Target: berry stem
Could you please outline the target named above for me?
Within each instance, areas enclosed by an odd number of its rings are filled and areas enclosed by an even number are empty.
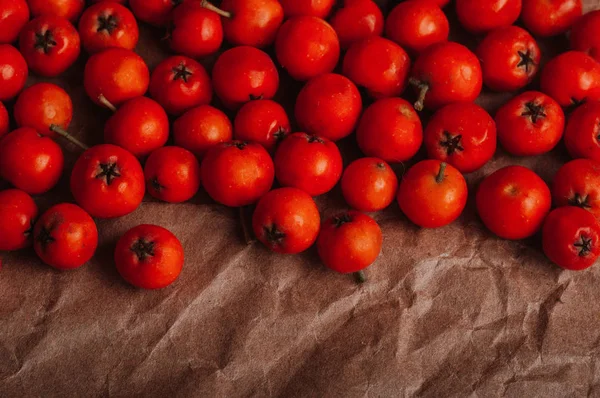
[[[230,18],[232,17],[232,14],[217,7],[208,1],[206,0],[202,0],[201,2],[201,6],[220,15],[221,16],[229,19]]]
[[[117,112],[117,108],[102,94],[101,93],[98,97],[98,101],[104,106],[113,112]]]
[[[419,89],[418,99],[414,104],[414,108],[418,111],[422,111],[424,108],[424,104],[426,96],[430,88],[428,84],[420,81],[414,78],[410,78],[408,83]]]
[[[248,208],[247,206],[245,207],[239,207],[239,218],[243,233],[244,241],[247,245],[252,244],[255,240],[250,230],[249,225],[249,220],[247,212]]]
[[[64,138],[74,144],[78,146],[84,150],[88,150],[90,148],[89,147],[71,135],[65,130],[59,126],[52,124],[50,126],[50,130]]]
[[[443,182],[445,175],[444,175],[447,165],[444,161],[440,165],[439,171],[436,177],[436,182],[439,184]]]
[[[362,284],[366,282],[367,280],[365,272],[363,270],[353,273],[355,280],[357,284]]]

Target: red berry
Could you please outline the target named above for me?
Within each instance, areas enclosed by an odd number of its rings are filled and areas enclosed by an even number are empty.
[[[427,125],[424,134],[425,145],[429,157],[448,163],[463,173],[469,173],[477,170],[484,166],[494,155],[496,148],[496,124],[490,115],[482,108],[472,103],[455,103],[443,107],[434,114]]]
[[[244,104],[237,114],[234,121],[234,135],[236,140],[256,142],[262,145],[270,152],[274,151],[278,143],[285,139],[291,131],[290,122],[286,113],[283,107],[277,103],[271,100],[255,100]]]
[[[580,106],[570,115],[565,132],[564,141],[570,155],[574,158],[588,158],[600,162],[600,102],[589,102]]]
[[[484,179],[480,185],[476,195],[476,202],[478,213],[486,227],[501,238],[515,240],[528,238],[536,233],[541,227],[543,222],[551,207],[551,196],[549,188],[543,180],[531,170],[521,166],[508,166],[497,171]]]
[[[9,132],[9,116],[8,112],[2,102],[0,102],[0,138]]]
[[[479,61],[475,55],[463,45],[452,42],[434,44],[420,54],[413,66],[410,81],[419,95],[419,99],[415,104],[416,110],[421,110],[425,107],[434,110],[454,102],[472,102],[478,97],[482,88],[482,73]]]
[[[340,54],[340,44],[335,30],[325,21],[316,17],[308,16],[299,16],[288,20],[281,27],[277,35],[275,46],[277,58],[282,67],[287,70],[291,77],[297,80],[305,81],[322,74],[332,72],[338,62]]]
[[[221,111],[208,105],[202,105],[188,111],[175,121],[173,128],[173,133],[175,144],[188,150],[195,154],[198,159],[202,159],[207,151],[218,144],[227,142],[232,140],[232,124],[226,115]]]
[[[423,140],[422,124],[419,117],[411,105],[406,101],[400,98],[388,98],[379,100],[367,108],[360,120],[357,130],[357,137],[358,145],[363,153],[368,156],[377,157],[391,163],[403,162],[413,157],[418,151]]]
[[[70,184],[72,193],[77,203],[93,217],[104,218],[114,218],[124,216],[136,210],[141,204],[145,191],[144,173],[138,160],[126,150],[114,145],[106,144],[93,147],[82,154],[75,164],[71,176]]]
[[[337,74],[324,74],[310,80],[299,93],[295,106],[295,116],[301,130],[313,135],[317,135],[335,141],[341,139],[351,134],[355,127],[362,109],[362,101],[358,89],[348,78]]]
[[[340,151],[334,143],[327,139],[303,133],[294,133],[287,138],[279,145],[274,158],[276,178],[282,186],[300,188],[312,196],[317,196],[329,192],[338,182],[342,174],[343,165]]]
[[[26,61],[18,50],[12,46],[5,44],[0,44],[0,101],[6,101],[15,97],[24,88],[28,75],[28,67]]]
[[[408,55],[400,46],[389,40],[377,36],[354,43],[347,52],[343,61],[343,74],[359,86],[366,88],[370,96],[377,98],[391,97],[401,95],[405,89],[411,63]],[[377,58],[377,62],[372,61]]]
[[[23,249],[31,245],[32,241],[31,232],[38,213],[38,209],[32,198],[26,192],[16,189],[7,189],[0,192],[0,250],[5,251],[11,251]]]
[[[341,187],[344,198],[350,207],[360,211],[371,212],[383,210],[392,203],[396,195],[398,184],[398,180],[394,172],[386,162],[377,158],[361,158],[351,163],[342,174]]]
[[[200,187],[200,164],[194,155],[186,149],[172,146],[158,149],[149,156],[144,167],[144,171],[148,192],[155,198],[171,203],[180,203],[188,200],[195,196]]]
[[[132,50],[136,47],[139,37],[139,29],[135,18],[131,11],[124,6],[112,1],[102,1],[87,8],[80,19],[78,27],[80,33],[83,46],[88,53],[96,53],[108,48],[121,48]]]
[[[582,0],[527,0],[523,2],[523,7],[521,15],[521,20],[528,31],[537,36],[545,37],[557,35],[566,32],[577,20],[582,14]]]
[[[274,42],[277,32],[283,21],[284,15],[283,9],[280,3],[276,0],[223,0],[219,8],[230,15],[223,19],[223,29],[226,40],[232,44],[238,46],[252,46],[262,48],[270,45]]]
[[[530,84],[539,69],[541,52],[534,38],[524,29],[514,26],[508,26],[495,29],[489,33],[479,45],[476,52],[481,62],[484,84],[491,89],[497,91],[516,91]]]
[[[213,83],[216,94],[228,108],[236,109],[247,102],[256,99],[271,99],[275,94],[279,86],[279,76],[276,68],[270,57],[264,52],[253,47],[244,46],[233,48],[224,52],[217,60],[213,69]]]
[[[413,52],[420,52],[434,44],[447,41],[449,33],[449,23],[445,14],[435,2],[427,1],[407,1],[399,4],[391,11],[386,20],[386,36],[406,49]]]
[[[539,155],[550,151],[556,146],[562,137],[565,121],[564,112],[558,103],[543,93],[532,91],[528,91],[512,99],[500,108],[496,115],[496,120],[499,141],[509,153],[519,156],[530,156]]]
[[[594,216],[583,210],[575,207],[562,207],[551,212],[545,220],[542,233],[543,249],[545,254],[552,262],[565,269],[577,271],[591,267],[596,261],[600,255],[600,224]]]
[[[554,203],[557,207],[566,206],[573,206],[580,207],[590,212],[600,219],[600,163],[587,159],[576,159],[565,164],[559,169],[554,178],[552,188],[552,192]]]
[[[168,139],[169,133],[169,122],[167,114],[161,106],[156,102],[146,97],[137,97],[124,103],[106,123],[104,133],[105,143],[117,145],[131,152],[134,156],[142,158],[147,156],[155,150],[165,145]]]
[[[541,91],[547,94],[557,101],[562,106],[568,106],[580,104],[582,102],[600,100],[600,64],[593,58],[582,52],[574,51],[570,51],[557,56],[547,63],[542,72],[541,79]]]
[[[85,6],[85,0],[27,0],[32,17],[37,17],[43,15],[52,15],[61,17],[67,19],[73,23],[79,18]]]
[[[512,25],[518,18],[521,12],[522,6],[522,0],[456,0],[456,12],[459,20],[464,28],[473,33],[483,33],[494,29],[500,27]],[[527,0],[523,1],[527,4]]]
[[[154,70],[151,76],[149,90],[152,97],[171,115],[178,116],[190,109],[197,106],[209,104],[212,99],[212,84],[207,72],[202,65],[193,59],[182,56],[173,56],[162,61]]]
[[[26,89],[20,94],[14,107],[14,117],[19,127],[30,127],[35,129],[39,134],[55,138],[59,136],[52,130],[52,126],[57,126],[65,130],[69,128],[73,115],[73,105],[70,97],[67,92],[60,87],[50,83],[39,83],[31,86]]]
[[[316,241],[320,228],[320,215],[314,200],[304,191],[294,188],[279,188],[268,193],[260,199],[254,212],[252,223],[254,232],[259,241],[273,251],[280,253],[294,254],[307,250]]]
[[[0,14],[0,44],[9,44],[14,42],[18,38],[19,34],[29,19],[30,12],[27,2],[24,0],[0,0],[0,10],[3,10]]]
[[[588,13],[576,21],[571,28],[570,39],[571,48],[574,50],[581,51],[587,53],[598,61],[600,61],[600,10],[596,10]]]
[[[38,256],[44,263],[60,270],[68,270],[77,268],[83,265],[91,259],[95,252],[98,244],[98,234],[96,225],[91,217],[81,208],[72,204],[64,203],[52,207],[42,215],[35,225],[34,232],[34,248]]]
[[[84,84],[86,92],[92,101],[99,105],[104,105],[100,99],[102,94],[113,105],[118,106],[128,100],[145,94],[149,85],[149,73],[148,68],[143,59],[138,55],[132,51],[120,48],[112,48],[91,56],[86,64],[84,74]]]
[[[424,228],[437,228],[445,226],[456,220],[461,214],[466,206],[468,191],[466,182],[462,174],[454,167],[438,160],[425,160],[416,164],[405,173],[401,181],[398,192],[398,203],[403,213],[414,223]]]
[[[378,5],[373,0],[345,0],[343,5],[333,16],[330,22],[337,34],[340,42],[341,48],[346,49],[356,42],[372,36],[381,36],[384,26],[384,17]]]
[[[336,0],[307,0],[303,1],[293,0],[279,0],[284,10],[284,13],[287,18],[298,16],[313,16],[325,19],[329,14],[334,5]]]
[[[183,0],[129,0],[129,5],[134,15],[141,21],[160,27],[167,25],[171,16],[172,10],[183,2]]]
[[[184,252],[181,243],[174,234],[162,227],[151,225],[140,225],[131,229],[120,238],[115,249],[114,256],[117,270],[126,281],[135,286],[144,289],[161,289],[173,283],[181,273],[184,262]]]
[[[236,141],[219,144],[208,150],[201,164],[201,178],[205,189],[214,201],[230,207],[241,207],[255,203],[271,189],[274,178],[274,169],[273,162],[267,151],[259,144]]]
[[[175,8],[172,14],[171,23],[172,29],[170,30],[169,39],[171,50],[178,54],[184,55],[193,58],[200,58],[217,52],[221,46],[223,39],[223,28],[221,20],[218,14],[203,7],[202,1],[187,1]]]
[[[54,77],[59,75],[66,71],[77,59],[80,53],[80,38],[78,33],[74,26],[65,18],[49,15],[43,15],[29,22],[23,29],[20,34],[19,43],[20,50],[28,64],[30,70],[42,76],[49,77]]]
[[[0,177],[19,189],[29,194],[34,195],[45,193],[55,186],[62,174],[64,163],[64,159],[61,147],[51,139],[40,135],[33,128],[23,127],[4,136],[0,142]]]

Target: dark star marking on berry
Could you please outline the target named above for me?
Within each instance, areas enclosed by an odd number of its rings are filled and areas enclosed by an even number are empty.
[[[580,240],[575,243],[574,244],[575,247],[579,249],[579,255],[580,257],[584,257],[588,255],[592,250],[592,238],[588,238],[582,235],[581,234],[580,239]]]
[[[464,151],[464,148],[461,143],[462,135],[458,135],[454,136],[448,131],[443,131],[444,140],[440,141],[440,145],[445,148],[448,156],[452,155],[459,151]]]
[[[543,105],[532,102],[528,102],[525,104],[525,108],[521,116],[529,117],[534,125],[540,118],[546,118],[547,116],[544,109]]]
[[[173,71],[175,75],[174,74],[173,80],[177,80],[182,79],[187,84],[188,80],[193,74],[185,65],[182,61],[178,66],[173,68],[172,71]]]
[[[278,246],[282,244],[286,236],[286,234],[277,228],[276,224],[272,224],[271,226],[264,226],[263,229],[267,240],[270,244],[274,246]]]
[[[117,29],[119,24],[119,20],[113,15],[102,15],[98,17],[98,25],[97,32],[106,31],[110,36]]]
[[[57,45],[57,43],[54,39],[52,32],[49,30],[47,30],[43,33],[35,32],[35,43],[34,45],[35,49],[43,51],[47,55],[51,49]]]
[[[343,213],[333,217],[332,221],[335,227],[338,228],[347,223],[351,222],[352,218],[350,214],[348,213]]]
[[[524,67],[526,72],[526,74],[528,74],[532,73],[534,69],[533,67],[536,65],[532,57],[531,51],[528,49],[526,52],[518,51],[518,54],[520,58],[521,58],[519,64],[518,62],[517,67]]]
[[[111,183],[117,178],[122,176],[119,171],[116,163],[100,163],[99,165],[100,171],[96,174],[95,178],[102,179],[107,185],[111,185]]]
[[[589,202],[589,196],[587,195],[583,195],[583,196],[578,193],[576,193],[573,197],[568,200],[569,205],[579,207],[584,209],[588,209],[592,208],[591,204]]]
[[[148,241],[143,238],[139,238],[131,247],[130,250],[138,257],[139,261],[145,261],[149,257],[153,257],[155,254],[155,242]]]
[[[313,135],[306,134],[306,136],[308,143],[317,143],[324,144],[325,142],[325,141],[318,137]]]
[[[153,178],[149,180],[149,184],[153,190],[157,191],[158,192],[162,191],[165,187],[160,184],[157,177],[153,177]]]
[[[50,234],[51,230],[51,229],[46,226],[42,226],[36,238],[36,239],[41,245],[43,250],[45,250],[48,244],[49,244],[56,241],[54,237]]]

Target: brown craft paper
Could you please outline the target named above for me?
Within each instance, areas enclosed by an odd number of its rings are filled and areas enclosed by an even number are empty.
[[[236,211],[213,203],[203,191],[190,204],[168,205],[148,198],[135,213],[116,220],[97,220],[100,237],[98,253],[88,265],[72,272],[58,272],[40,262],[31,249],[4,255],[0,279],[0,396],[210,397],[285,396],[369,397],[408,396],[437,397],[571,397],[600,396],[600,266],[579,273],[564,271],[548,262],[540,251],[539,236],[522,242],[502,241],[485,230],[475,213],[472,194],[483,176],[511,163],[529,166],[549,183],[559,166],[568,159],[563,145],[544,157],[512,158],[501,149],[484,169],[467,176],[471,193],[469,205],[458,221],[438,230],[421,230],[407,221],[395,204],[375,216],[384,231],[384,244],[380,259],[367,271],[368,283],[358,287],[350,277],[325,270],[313,249],[296,257],[272,254],[259,244],[247,246],[242,242]],[[167,227],[181,239],[187,260],[180,278],[172,286],[160,291],[141,291],[126,284],[118,275],[111,257],[117,240],[127,229],[145,222]],[[93,105],[82,89],[84,55],[63,77],[52,80],[72,94],[76,114],[70,131],[90,145],[103,142],[103,126],[111,112]],[[66,171],[58,187],[36,200],[41,212],[57,202],[73,200],[68,187],[70,170],[80,150],[61,140],[67,159]],[[164,32],[143,26],[138,51],[153,69],[167,53]],[[316,199],[324,218],[346,208],[338,187],[332,193]],[[283,77],[279,97],[291,111],[299,85]],[[477,101],[493,113],[511,95],[486,93]],[[545,59],[568,46],[565,37],[542,41]],[[346,164],[360,155],[352,136],[340,143]],[[458,31],[453,37],[473,47],[478,40]],[[587,10],[600,7],[600,0],[585,1]],[[400,175],[404,167],[394,167]]]

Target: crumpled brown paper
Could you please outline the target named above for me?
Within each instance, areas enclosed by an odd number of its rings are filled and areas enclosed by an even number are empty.
[[[260,245],[243,245],[235,211],[215,204],[203,193],[190,203],[172,206],[149,199],[135,213],[117,220],[98,220],[100,243],[96,257],[86,266],[71,272],[58,272],[40,263],[31,249],[5,255],[0,277],[0,397],[104,396],[119,397],[285,396],[372,397],[403,396],[442,397],[466,396],[559,397],[600,396],[600,267],[578,273],[565,271],[547,262],[540,250],[539,237],[521,242],[507,242],[491,236],[477,219],[472,198],[460,220],[439,230],[421,230],[407,221],[395,204],[375,216],[384,231],[384,247],[380,258],[368,271],[369,282],[358,287],[351,278],[328,271],[319,262],[314,248],[298,256],[273,255]],[[118,276],[111,257],[116,241],[126,230],[143,222],[167,227],[180,238],[185,248],[186,264],[178,282],[162,291],[142,291],[129,286]],[[70,130],[90,144],[101,143],[104,122],[111,114],[88,101],[82,88],[83,58],[64,77],[54,80],[72,95],[77,113]],[[467,176],[471,192],[484,176],[508,164],[529,166],[548,182],[567,157],[563,145],[545,157],[513,158],[499,149],[495,158],[483,170]],[[144,28],[138,50],[153,69],[166,53],[161,31]],[[72,201],[66,172],[56,190],[36,200],[42,211],[57,202]],[[339,188],[317,200],[324,218],[345,208]],[[278,97],[291,109],[295,95],[301,85],[284,81]],[[492,112],[510,95],[486,94],[478,101]],[[353,137],[340,142],[346,163],[359,156]],[[546,57],[567,46],[565,38],[543,41]],[[63,141],[69,172],[79,150]],[[473,45],[477,40],[456,32],[454,37]],[[587,10],[600,7],[600,0],[585,1]]]

